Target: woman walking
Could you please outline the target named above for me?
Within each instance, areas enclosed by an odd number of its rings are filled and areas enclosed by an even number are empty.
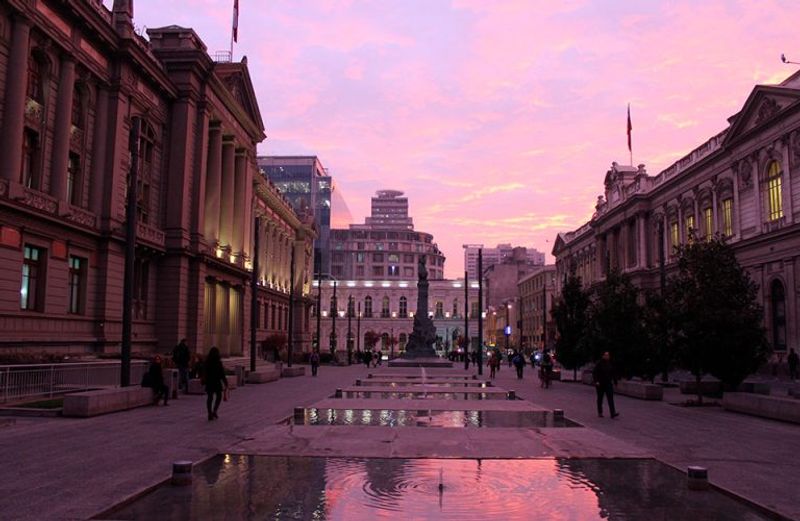
[[[228,384],[218,347],[212,347],[209,352],[204,368],[205,372],[204,379],[204,383],[207,396],[207,404],[208,420],[210,421],[218,418],[217,412],[219,408],[222,398],[223,388],[227,390]],[[212,397],[214,401],[212,410]]]

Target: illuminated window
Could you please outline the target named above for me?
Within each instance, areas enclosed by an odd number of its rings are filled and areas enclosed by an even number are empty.
[[[768,202],[768,217],[770,221],[778,220],[783,217],[782,200],[782,175],[780,164],[776,161],[772,161],[769,166],[767,180]]]
[[[382,304],[381,315],[382,318],[389,318],[390,314],[390,300],[388,296],[384,296],[382,300]]]
[[[399,316],[403,318],[407,317],[408,315],[407,303],[407,299],[405,296],[401,296],[399,300]]]
[[[713,219],[712,208],[709,207],[704,209],[703,214],[704,219],[705,237],[708,239],[710,239],[713,233]]]
[[[69,277],[68,281],[69,287],[69,291],[68,312],[72,314],[84,314],[85,289],[86,281],[86,260],[75,256],[70,256],[69,261]]]
[[[24,249],[24,256],[22,270],[22,278],[20,292],[20,309],[27,310],[41,311],[42,307],[44,280],[44,265],[43,265],[45,253],[42,249],[26,245]]]
[[[677,222],[672,222],[670,225],[670,244],[672,248],[676,248],[680,244],[679,226]]]
[[[369,318],[373,317],[372,316],[372,300],[371,296],[367,296],[364,301],[364,317]]]
[[[722,201],[723,233],[726,236],[733,236],[733,225],[732,202],[733,202],[731,198],[727,198]]]
[[[690,241],[692,237],[692,234],[695,230],[695,220],[694,215],[686,215],[685,218],[685,230],[687,241]]]

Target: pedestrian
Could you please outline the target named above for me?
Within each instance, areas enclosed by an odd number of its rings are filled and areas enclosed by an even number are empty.
[[[550,385],[553,367],[553,361],[551,356],[549,352],[543,352],[541,361],[540,376],[540,387],[548,389]]]
[[[204,384],[207,397],[207,403],[208,421],[218,419],[218,410],[222,399],[223,389],[226,393],[228,389],[228,383],[224,368],[222,363],[219,349],[216,347],[212,347],[209,352],[204,367]],[[213,410],[212,407],[212,398],[213,400]]]
[[[158,405],[159,400],[163,397],[163,403],[166,407],[168,404],[169,390],[168,386],[163,381],[162,360],[160,356],[156,355],[152,361],[147,371],[143,377],[141,383],[142,387],[148,387],[152,388],[154,395],[154,400],[153,405]]]
[[[525,365],[525,361],[523,357],[520,353],[516,353],[512,359],[512,361],[516,369],[517,373],[517,379],[523,379],[523,370]]]
[[[800,365],[800,358],[796,352],[794,348],[790,348],[790,352],[787,359],[788,363],[790,380],[796,380],[798,377],[798,365]]]
[[[609,411],[612,419],[619,415],[616,411],[614,403],[613,387],[617,382],[617,377],[613,366],[610,360],[610,353],[607,351],[603,353],[601,360],[597,362],[592,372],[593,380],[596,389],[597,397],[597,411],[599,417],[603,417],[602,403],[604,394],[607,398]]]
[[[490,361],[490,378],[495,378],[498,371],[501,365],[501,361],[502,355],[496,350],[491,353],[492,355]]]
[[[310,356],[310,362],[311,366],[312,376],[317,377],[318,368],[320,363],[320,356],[317,350],[313,350]]]
[[[172,355],[172,359],[179,372],[179,391],[182,387],[188,394],[189,370],[189,366],[191,359],[191,353],[188,347],[186,339],[184,337],[173,350]]]
[[[365,364],[367,368],[370,368],[370,365],[372,357],[372,352],[370,349],[366,349],[364,353],[364,355],[363,359]]]
[[[512,368],[513,363],[513,359],[514,351],[510,350],[508,350],[507,353],[507,360],[509,369],[511,366]]]

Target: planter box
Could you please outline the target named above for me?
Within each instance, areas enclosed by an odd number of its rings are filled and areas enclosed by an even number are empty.
[[[103,389],[69,394],[64,396],[63,416],[80,417],[89,417],[107,413],[125,410],[153,404],[154,394],[151,388],[136,386],[128,387]]]
[[[700,382],[700,391],[703,396],[719,396],[722,392],[722,385],[720,381],[712,380],[704,380]],[[690,381],[683,381],[679,382],[679,386],[681,394],[685,394],[696,395],[698,392],[697,387],[697,383],[694,379]]]
[[[281,377],[296,377],[305,375],[305,366],[293,366],[291,367],[284,367],[281,372]]]
[[[657,401],[663,399],[663,391],[662,387],[656,384],[652,384],[647,382],[629,381],[619,381],[614,391],[619,394],[645,400],[652,400]]]
[[[787,390],[787,394],[791,397],[796,398],[800,398],[800,385],[795,384],[795,385],[790,386]]]
[[[750,393],[757,394],[765,395],[769,395],[771,390],[769,383],[761,382],[745,381],[736,388],[736,392]]]
[[[790,398],[767,396],[749,393],[725,393],[722,402],[723,408],[727,410],[783,421],[795,423],[800,423],[800,400]]]

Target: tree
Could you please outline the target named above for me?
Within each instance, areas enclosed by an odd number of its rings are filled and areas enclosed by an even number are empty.
[[[368,330],[364,335],[364,344],[367,349],[372,350],[379,341],[380,341],[381,337],[379,334],[372,330]]]
[[[644,342],[642,346],[644,353],[644,359],[641,375],[652,382],[659,373],[663,382],[667,382],[668,374],[672,369],[675,363],[675,345],[674,340],[677,334],[674,322],[668,308],[668,303],[662,294],[654,291],[646,291],[645,296],[645,304],[643,308]]]
[[[763,326],[763,310],[757,301],[757,286],[738,262],[731,247],[718,235],[707,241],[692,240],[677,249],[678,259],[678,274],[668,281],[666,295],[669,311],[678,327],[676,338],[677,359],[680,366],[692,372],[698,384],[698,402],[702,401],[699,384],[704,374],[710,374],[729,386],[736,387],[766,360],[769,349]]]
[[[272,352],[274,353],[274,361],[277,362],[281,360],[281,353],[287,345],[287,336],[282,333],[274,333],[267,336],[262,343],[262,355],[265,360],[267,359],[267,353]]]
[[[575,380],[577,380],[577,369],[588,362],[589,356],[585,342],[587,312],[589,305],[589,293],[582,288],[581,278],[576,276],[573,271],[565,281],[562,293],[554,305],[551,312],[554,318],[558,335],[556,342],[556,350],[558,361],[564,368],[573,370]]]
[[[598,360],[606,350],[611,353],[614,365],[619,375],[625,377],[638,376],[643,373],[645,354],[642,348],[645,338],[642,320],[642,308],[639,303],[639,290],[631,282],[628,276],[614,268],[608,272],[605,280],[593,288],[591,302],[589,306],[585,340],[590,359]]]

